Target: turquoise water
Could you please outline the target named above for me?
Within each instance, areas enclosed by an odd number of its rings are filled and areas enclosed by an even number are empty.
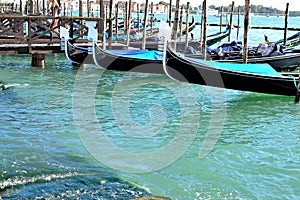
[[[10,90],[0,91],[1,104],[0,133],[0,196],[4,199],[128,199],[151,195],[159,195],[177,199],[298,199],[300,195],[300,133],[299,128],[300,108],[299,104],[294,104],[293,97],[287,97],[229,90],[225,90],[176,82],[162,75],[105,71],[93,66],[73,67],[63,54],[46,56],[46,65],[45,69],[30,67],[31,57],[26,55],[0,55],[0,80],[13,86]],[[263,34],[266,30],[252,30],[251,41],[256,42],[263,40]],[[269,35],[276,40],[282,38],[282,31],[273,31]],[[257,23],[273,18],[257,18]],[[296,24],[297,18],[292,18],[290,25]],[[274,18],[275,22],[285,19]]]

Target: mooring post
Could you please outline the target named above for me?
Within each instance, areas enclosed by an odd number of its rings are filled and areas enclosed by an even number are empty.
[[[204,12],[205,10],[203,8],[203,3],[205,2],[202,2],[202,10],[201,15],[200,30],[200,37],[199,35],[200,41],[200,49],[202,49],[203,41],[203,37],[204,23]]]
[[[175,52],[176,50],[176,44],[177,34],[178,28],[179,12],[179,0],[176,0],[176,5],[175,14],[173,26],[172,31],[171,41],[171,45]]]
[[[117,2],[115,6],[115,17],[116,15],[115,20],[115,25],[116,39],[117,41],[118,37],[119,27],[118,28],[119,21],[118,23],[119,9],[119,2]]]
[[[79,16],[82,17],[83,17],[83,4],[82,0],[79,0]]]
[[[184,51],[188,46],[188,41],[189,43],[188,39],[188,35],[189,31],[188,32],[189,26],[188,28],[189,22],[189,16],[190,2],[187,2],[186,15],[186,25],[185,30],[186,34],[185,39],[185,47]]]
[[[36,14],[40,14],[40,8],[39,1],[36,1]]]
[[[229,26],[230,26],[228,38],[228,42],[230,42],[231,38],[231,34],[232,28],[233,24],[232,26],[233,21],[233,17],[234,7],[234,1],[232,1],[231,7],[230,18],[230,22]]]
[[[33,14],[33,0],[28,1],[30,2],[30,14]]]
[[[143,29],[142,44],[142,49],[145,49],[146,45],[146,31],[147,23],[148,7],[148,0],[146,0],[145,6],[144,17],[144,25]]]
[[[20,14],[23,15],[23,7],[22,0],[20,0]]]
[[[245,65],[248,61],[248,38],[249,24],[250,8],[250,0],[245,0],[245,4],[244,19],[244,38],[243,45],[244,43],[243,48],[243,63],[245,63]]]
[[[182,5],[180,9],[180,14],[179,18],[180,16],[179,25],[179,41],[181,42],[182,41],[182,37],[183,29],[182,31],[183,19],[183,12],[184,6]],[[188,35],[188,32],[187,33]]]
[[[46,15],[46,11],[45,0],[42,0],[42,10],[43,8],[42,14],[45,15]]]
[[[286,4],[285,18],[285,22],[284,37],[284,45],[286,45],[287,38],[288,26],[288,22],[289,8],[289,3]]]
[[[99,2],[100,6],[99,4],[100,8],[100,17],[101,21],[98,22],[98,31],[100,34],[100,40],[103,41],[103,37],[105,37],[105,31],[102,30],[104,30],[104,20],[105,12],[104,7],[103,0],[100,0]],[[104,32],[104,36],[103,33],[103,31]]]
[[[140,32],[140,6],[141,5],[137,4],[137,16],[138,26],[138,30],[137,28],[139,34]]]
[[[130,37],[131,23],[131,12],[132,0],[129,0],[128,4],[127,15],[126,22],[127,20],[126,26],[127,24],[126,31],[126,47],[128,50],[129,46]]]
[[[223,13],[223,6],[221,6],[220,11],[220,33],[222,30],[222,23],[223,19],[222,21]]]
[[[108,29],[108,45],[110,50],[111,48],[112,43],[113,29],[113,0],[110,0],[109,10],[109,14],[108,18],[109,18],[108,24],[109,22]]]
[[[238,6],[238,23],[237,32],[236,39],[238,40],[239,35],[240,21],[240,6]]]
[[[40,67],[44,68],[45,66],[45,54],[34,53],[33,55],[32,53],[32,56],[31,65],[35,67]]]
[[[101,33],[102,37],[102,46],[103,50],[106,50],[106,12],[107,8],[105,4],[104,6],[103,19],[103,24],[102,35]]]
[[[63,10],[63,14],[64,12],[63,16],[64,16],[68,15],[66,13],[66,3],[62,4],[64,5]]]
[[[169,10],[168,17],[169,25],[171,28],[172,21],[171,23],[172,15],[172,0],[170,0],[169,3]]]
[[[151,10],[150,25],[150,33],[152,37],[153,31],[153,22],[154,18],[153,20],[154,14],[154,9],[153,11],[154,5],[152,1],[151,4]]]
[[[203,22],[203,33],[202,37],[203,39],[202,50],[203,60],[206,60],[206,53],[207,37],[206,39],[207,35],[206,37],[207,33],[207,18],[206,9],[207,7],[206,0],[204,0],[203,3],[203,13],[202,11],[203,18],[202,16]]]
[[[74,25],[73,20],[74,22],[73,17],[71,17],[70,23],[69,34],[69,38],[73,38],[74,34]]]
[[[126,0],[125,5],[125,7],[123,9],[123,18],[124,26],[123,24],[124,29],[124,33],[125,33],[127,26],[127,17],[128,7],[128,3]]]
[[[90,5],[91,7],[90,0],[87,0],[87,16],[90,17],[90,13],[91,14],[90,12],[91,8]]]

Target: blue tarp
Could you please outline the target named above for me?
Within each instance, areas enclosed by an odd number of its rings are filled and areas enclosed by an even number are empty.
[[[150,50],[152,51],[144,50],[109,50],[108,52],[112,53],[112,54],[124,56],[132,58],[146,59],[153,60],[162,60],[163,54],[162,52],[158,51]]]
[[[206,61],[198,59],[191,59],[194,61],[200,63],[206,64],[213,67],[217,68],[230,70],[237,71],[252,73],[259,74],[277,76],[283,76],[279,73],[272,67],[268,64],[267,63],[257,64],[249,64],[231,63],[227,63],[211,61]]]

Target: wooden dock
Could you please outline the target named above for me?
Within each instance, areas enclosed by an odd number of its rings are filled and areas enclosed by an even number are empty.
[[[70,38],[76,38],[76,43],[87,43],[87,39],[85,39],[88,31],[88,27],[84,24],[91,22],[95,24],[99,23],[101,19],[93,17],[75,17],[67,16],[57,17],[38,15],[25,16],[18,14],[0,14],[0,54],[30,54],[39,59],[41,58],[45,58],[45,56],[35,56],[38,55],[43,55],[51,53],[61,53],[65,52],[61,48],[61,43],[59,27],[61,26],[66,27],[70,30]],[[55,19],[59,20],[58,26],[51,30],[51,23]],[[40,61],[34,62],[36,64]]]

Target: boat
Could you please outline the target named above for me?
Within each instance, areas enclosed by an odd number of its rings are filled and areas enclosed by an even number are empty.
[[[229,36],[230,32],[230,26],[227,26],[225,30],[214,34],[208,35],[206,41],[207,39],[207,46],[211,46],[217,43],[218,42],[219,42],[225,38]]]
[[[72,63],[77,64],[83,64],[81,63],[88,64],[94,64],[93,56],[92,51],[91,45],[85,44],[76,45],[74,44],[75,40],[69,39],[65,39],[65,44],[66,42],[65,48],[65,52],[66,56]]]
[[[207,46],[211,46],[222,40],[228,36],[229,36],[230,32],[230,28],[228,25],[227,28],[223,31],[219,32],[209,35],[208,35],[206,40],[207,42]],[[192,47],[196,51],[201,51],[201,41],[197,40],[193,40],[189,41],[188,45]],[[186,42],[177,42],[177,49],[186,50],[184,49],[185,43]]]
[[[170,48],[169,44],[166,49],[165,56],[163,64],[165,73],[171,78],[180,81],[189,83],[236,90],[262,93],[279,95],[296,96],[299,91],[297,85],[299,81],[299,77],[295,77],[285,76],[277,72],[267,64],[247,64],[223,63],[212,61],[207,61],[196,59],[187,58],[179,55]]]
[[[149,73],[160,74],[164,74],[162,62],[162,52],[157,51],[141,50],[104,50],[98,45],[95,40],[93,43],[93,55],[94,63],[98,66],[104,69],[110,70],[127,71],[136,72]]]
[[[248,56],[247,63],[267,63],[272,66],[275,70],[279,72],[284,71],[292,71],[296,69],[296,68],[300,66],[300,54],[299,50],[294,50],[292,49],[288,50],[284,50],[280,48],[279,49],[275,43],[268,44],[261,44],[257,47],[249,48],[248,52]],[[220,62],[230,62],[243,63],[242,47],[241,43],[239,44],[235,41],[233,41],[229,44],[224,44],[219,47],[215,50],[208,52],[212,60]],[[234,43],[234,45],[230,45]]]
[[[93,52],[92,48],[94,48],[90,45],[84,44],[85,45],[79,44],[75,45],[73,40],[67,39],[65,41],[66,46],[65,50],[66,56],[72,63],[80,64],[84,62],[87,64],[95,64],[93,58]],[[146,45],[146,49],[148,50],[157,51],[162,42],[160,41],[147,41]],[[229,30],[225,30],[225,31],[219,33],[219,38],[217,33],[212,35],[208,36],[208,40],[212,39],[217,42],[217,36],[220,40],[225,35],[223,34],[228,35]],[[130,47],[139,48],[142,46],[142,42],[130,42],[129,45]],[[198,41],[194,41],[194,40],[189,42],[189,45],[195,48],[199,48],[200,46],[200,42]],[[185,42],[177,42],[176,45],[177,45],[177,49],[184,49]],[[103,50],[102,49],[96,52],[102,52],[103,54]],[[96,43],[98,49],[100,48]],[[118,53],[117,51],[114,53]]]
[[[194,15],[192,15],[192,20],[190,23],[189,21],[188,32],[189,33],[195,29],[196,25],[195,18],[194,20]],[[183,25],[182,28],[182,36],[186,35],[187,34],[185,25]],[[178,31],[177,36],[178,38],[180,35],[180,31]]]
[[[297,33],[291,36],[286,39],[286,43],[284,45],[284,39],[281,39],[275,42],[275,43],[280,45],[281,47],[285,49],[289,49],[294,48],[300,45],[300,32],[297,32]]]

